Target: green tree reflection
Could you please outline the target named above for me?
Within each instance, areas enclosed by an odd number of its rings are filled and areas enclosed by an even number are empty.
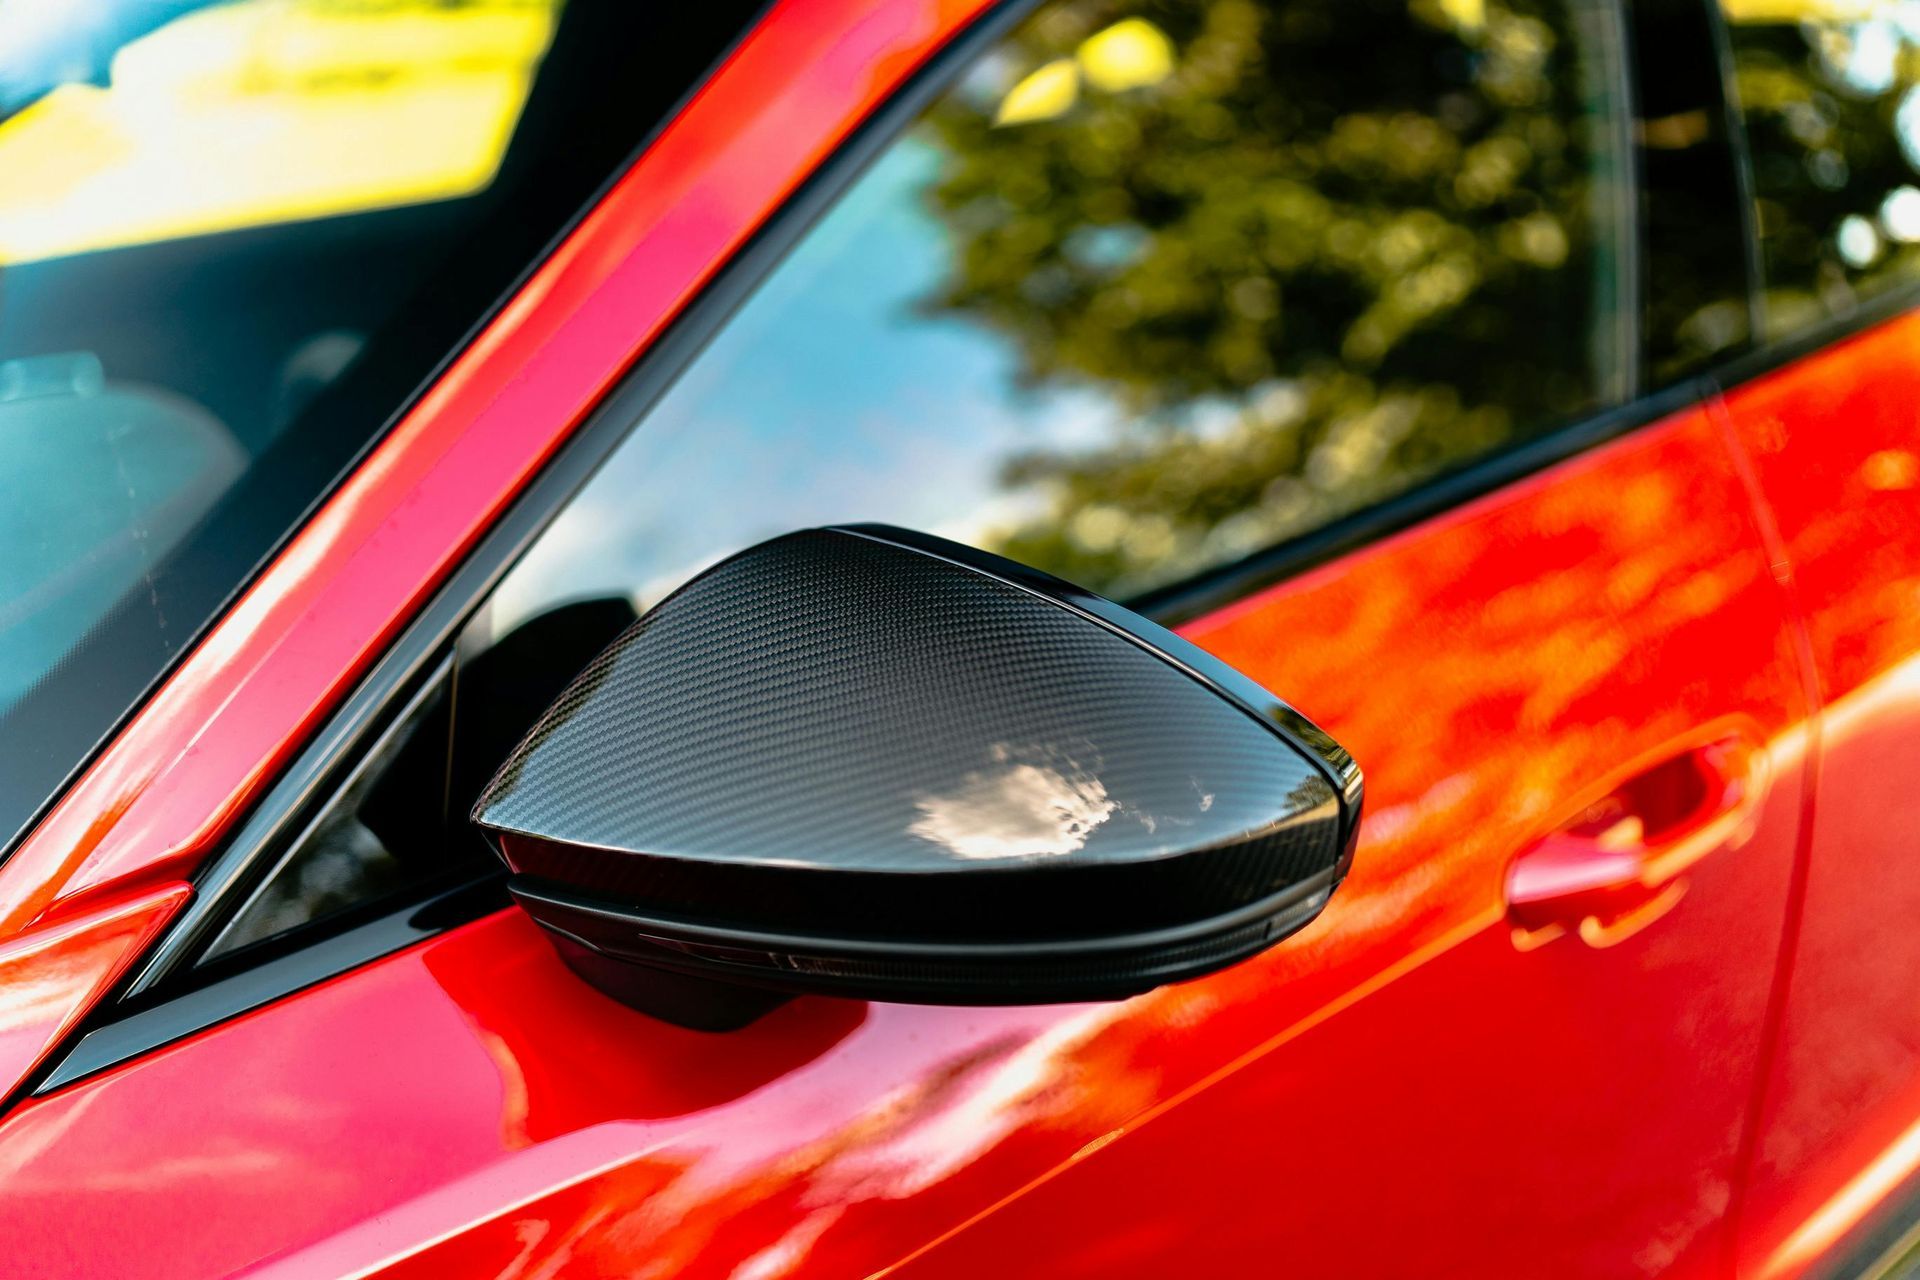
[[[1766,288],[1765,323],[1770,336],[1782,337],[1830,315],[1846,314],[1864,297],[1913,276],[1920,267],[1920,90],[1920,6],[1909,2],[1867,5],[1826,0],[1725,0],[1735,66],[1735,85],[1748,137]]]
[[[1151,0],[1146,4],[1084,0],[1045,8],[931,113],[925,127],[945,163],[927,198],[953,240],[953,275],[928,309],[975,320],[1013,339],[1029,385],[1099,387],[1128,410],[1128,434],[1093,448],[1033,452],[1010,461],[1004,479],[1043,496],[1036,515],[1001,538],[1004,553],[1121,595],[1278,541],[1397,491],[1449,465],[1545,428],[1613,394],[1620,353],[1608,346],[1611,262],[1595,235],[1606,192],[1603,112],[1566,8],[1540,0]]]

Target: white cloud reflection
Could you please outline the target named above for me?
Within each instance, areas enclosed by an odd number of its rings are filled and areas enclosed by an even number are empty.
[[[957,858],[973,860],[1060,856],[1076,852],[1119,808],[1098,779],[1068,765],[1072,775],[1050,766],[1013,762],[1009,748],[994,747],[995,763],[989,768],[968,773],[956,789],[944,794],[923,796],[916,803],[921,816],[909,828],[909,833],[945,849]]]

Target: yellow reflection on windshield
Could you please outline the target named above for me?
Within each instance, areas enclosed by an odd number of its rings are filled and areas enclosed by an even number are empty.
[[[1892,16],[1903,0],[1721,0],[1721,7],[1728,20],[1737,23],[1774,24],[1807,21],[1832,22],[1857,22]]]
[[[107,87],[68,83],[0,125],[0,243],[0,265],[240,228],[458,197],[480,190],[493,180],[551,34],[559,0],[477,0],[455,7],[429,0],[249,0],[192,12],[118,51]]]

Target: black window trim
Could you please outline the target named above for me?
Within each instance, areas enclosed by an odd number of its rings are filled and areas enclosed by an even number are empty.
[[[185,965],[253,890],[249,874],[283,850],[290,831],[300,829],[447,658],[462,629],[516,562],[794,246],[893,139],[988,46],[1044,0],[1001,0],[931,57],[904,87],[872,114],[760,228],[611,390],[422,608],[220,849],[193,878],[196,895],[140,963],[48,1059],[17,1097],[43,1095],[507,906],[497,875],[404,902],[339,932],[249,966],[216,966],[213,981],[189,982]],[[1427,481],[1401,494],[1294,539],[1128,602],[1163,625],[1177,626],[1707,401],[1723,391],[1920,304],[1920,282],[1784,342],[1755,349]],[[1617,12],[1634,0],[1602,0]],[[1744,134],[1735,136],[1735,152],[1744,159]],[[1760,284],[1748,278],[1750,304]]]
[[[1747,275],[1747,325],[1751,343],[1758,344],[1765,331],[1763,307],[1764,279],[1759,234],[1754,173],[1744,114],[1735,91],[1735,66],[1730,27],[1720,0],[1695,0],[1704,7],[1718,82],[1722,121],[1728,137],[1734,163]]]
[[[1723,394],[1733,392],[1822,351],[1867,333],[1920,308],[1920,278],[1885,289],[1860,302],[1844,314],[1823,319],[1792,334],[1741,353],[1702,374]]]

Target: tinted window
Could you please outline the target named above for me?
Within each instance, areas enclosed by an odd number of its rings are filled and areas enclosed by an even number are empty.
[[[297,833],[256,887],[207,945],[204,958],[211,960],[399,894],[413,894],[471,873],[477,860],[459,858],[443,836],[449,829],[446,808],[450,681],[444,668],[433,676],[365,750],[333,796]]]
[[[135,700],[704,69],[743,19],[743,5],[706,5],[681,18],[619,0],[163,0],[84,4],[0,4],[0,521],[0,848]]]
[[[1784,336],[1830,317],[1845,315],[1863,299],[1920,274],[1920,4],[1838,4],[1820,0],[1722,0],[1734,58],[1735,92],[1748,136],[1764,282],[1764,321],[1769,337]]]
[[[1297,535],[1627,394],[1631,362],[1624,325],[1615,53],[1598,10],[1550,1],[1294,0],[1270,7],[1217,0],[1079,1],[1047,7],[984,57],[882,156],[734,318],[501,592],[495,618],[506,627],[566,596],[629,595],[643,605],[721,554],[796,526],[866,517],[920,527],[978,543],[1120,598],[1169,584]]]
[[[462,819],[487,777],[570,677],[645,608],[717,558],[798,526],[865,519],[923,528],[988,547],[1121,598],[1168,585],[1296,536],[1630,394],[1634,361],[1623,212],[1632,208],[1621,149],[1627,118],[1607,11],[1579,4],[1297,0],[1268,7],[1231,0],[1071,0],[1044,8],[983,55],[865,171],[738,310],[509,575],[468,629],[455,666],[452,758],[418,774],[449,779],[444,811],[429,785],[396,788],[454,825],[438,836],[368,816],[368,789],[349,790],[228,942],[254,939],[336,905],[337,883],[389,884],[393,866],[493,865]]]

